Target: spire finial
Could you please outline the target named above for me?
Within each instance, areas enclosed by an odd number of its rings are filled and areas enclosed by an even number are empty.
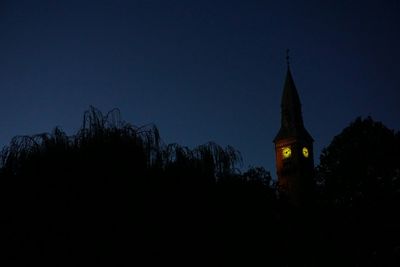
[[[286,59],[287,67],[290,68],[290,62],[289,51],[291,50],[287,49],[286,50]]]

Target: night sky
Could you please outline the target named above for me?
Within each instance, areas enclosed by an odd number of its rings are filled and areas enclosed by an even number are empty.
[[[318,159],[322,148],[330,143],[333,137],[358,116],[369,116],[396,130],[400,129],[400,67],[400,2],[396,0],[380,1],[201,1],[176,0],[108,1],[11,1],[0,0],[0,113],[0,146],[7,145],[13,136],[49,132],[57,125],[72,135],[81,125],[83,113],[91,104],[104,112],[116,107],[120,109],[123,119],[137,126],[154,122],[158,127],[165,143],[177,143],[191,147],[212,141],[222,145],[231,145],[243,153],[244,165],[263,166],[275,176],[273,139],[280,127],[280,102],[286,70],[285,49],[290,48],[292,73],[302,102],[305,125],[315,140],[314,156]]]

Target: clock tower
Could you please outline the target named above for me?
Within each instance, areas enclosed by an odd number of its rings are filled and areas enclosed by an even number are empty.
[[[312,192],[313,184],[314,163],[313,156],[313,139],[305,128],[303,121],[300,99],[288,64],[281,102],[281,126],[279,131],[273,141],[275,145],[276,166],[278,179],[278,188],[281,195],[285,195],[293,204],[302,204],[306,202]]]

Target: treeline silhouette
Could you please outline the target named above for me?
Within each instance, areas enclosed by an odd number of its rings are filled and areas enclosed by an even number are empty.
[[[48,263],[54,265],[82,265],[104,263],[111,265],[224,265],[233,264],[245,266],[257,265],[274,266],[395,266],[400,263],[400,221],[399,217],[400,191],[400,135],[370,118],[364,119],[359,118],[342,131],[323,152],[317,171],[314,194],[308,206],[293,205],[280,196],[269,172],[257,166],[241,173],[238,169],[241,159],[240,153],[233,148],[210,143],[192,149],[176,144],[164,144],[155,126],[136,127],[121,120],[118,109],[104,115],[92,106],[84,115],[82,127],[76,135],[68,136],[58,127],[50,134],[16,137],[1,152],[0,188],[1,206],[1,241],[4,246],[1,260],[10,265],[28,265]]]

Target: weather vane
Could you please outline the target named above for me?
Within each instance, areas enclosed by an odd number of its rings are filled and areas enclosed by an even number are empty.
[[[287,49],[286,50],[286,62],[288,67],[290,67],[290,62],[289,51],[291,50]]]

